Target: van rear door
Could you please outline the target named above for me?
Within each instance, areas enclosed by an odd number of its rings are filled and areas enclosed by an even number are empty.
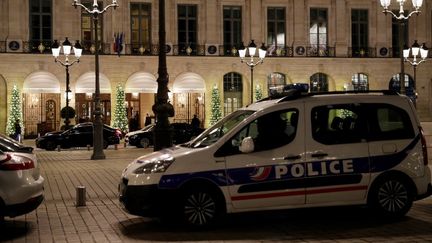
[[[306,123],[306,145],[306,204],[322,204],[329,205],[347,202],[360,201],[365,199],[370,179],[369,168],[369,157],[368,144],[366,140],[366,125],[365,116],[361,105],[354,103],[347,104],[342,102],[336,103],[329,105],[324,105],[318,101],[316,102],[311,102],[306,105],[306,114],[311,114]]]

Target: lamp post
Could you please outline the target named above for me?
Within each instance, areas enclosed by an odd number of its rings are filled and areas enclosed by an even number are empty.
[[[99,51],[98,30],[97,32],[99,14],[100,16],[105,12],[111,7],[115,8],[119,6],[116,0],[112,0],[112,3],[107,5],[101,10],[99,10],[98,1],[96,0],[93,1],[92,9],[87,8],[87,7],[80,3],[80,0],[74,0],[72,5],[76,8],[78,5],[82,8],[88,13],[92,15],[93,22],[94,28],[94,38],[96,51],[95,52],[95,93],[94,98],[95,106],[93,128],[93,153],[91,157],[92,160],[105,159],[105,155],[103,151],[103,125],[101,117],[100,96],[99,69]]]
[[[242,45],[239,49],[239,54],[242,63],[246,63],[246,64],[250,69],[251,73],[250,96],[250,103],[253,103],[253,73],[254,67],[262,63],[263,63],[266,53],[265,47],[263,42],[261,48],[258,49],[258,55],[259,59],[258,60],[254,59],[254,55],[255,57],[257,47],[253,40],[252,39],[248,47],[246,48]],[[246,56],[246,52],[248,52],[249,58],[249,60],[244,60]]]
[[[68,129],[70,123],[69,118],[69,94],[71,91],[69,86],[70,82],[69,77],[69,67],[76,63],[78,63],[82,53],[82,48],[78,40],[76,42],[73,48],[73,51],[76,59],[74,61],[70,62],[69,60],[69,56],[71,53],[72,46],[67,37],[66,37],[64,42],[62,44],[62,48],[60,46],[57,40],[55,40],[52,46],[52,55],[54,56],[56,64],[57,63],[59,63],[66,68],[66,103],[66,115],[64,123],[65,123],[65,129]],[[61,50],[62,49],[63,49],[63,53],[65,57],[64,61],[58,60]]]
[[[404,21],[408,21],[409,18],[414,14],[419,14],[420,12],[419,10],[422,5],[423,1],[424,0],[412,0],[412,5],[413,3],[414,10],[409,13],[405,16],[404,5],[406,1],[407,0],[397,0],[395,1],[399,3],[399,13],[398,15],[388,9],[391,3],[391,0],[380,0],[380,2],[383,8],[384,8],[383,13],[385,14],[390,13],[394,18],[398,20],[399,26],[399,37],[398,35],[399,42],[400,58],[401,66],[401,70],[399,78],[400,83],[401,93],[404,94],[406,93],[405,86],[404,60],[403,53],[403,51],[402,53],[404,43],[402,43],[403,39],[403,32],[402,34]]]
[[[411,47],[412,48],[405,47],[403,51],[404,60],[410,63],[413,67],[414,75],[414,79],[413,88],[416,95],[416,72],[417,66],[426,60],[428,56],[428,49],[424,42],[421,47],[417,41],[416,39],[415,41]],[[409,59],[410,55],[410,52],[412,56],[412,60]],[[422,58],[419,60],[416,58],[418,57]],[[414,99],[414,101],[414,106],[416,103]]]
[[[166,43],[165,20],[165,0],[159,0],[159,45],[158,68],[158,78],[157,80],[158,86],[155,104],[151,107],[153,111],[156,116],[156,123],[154,131],[154,151],[157,151],[172,146],[172,131],[170,128],[169,121],[168,117],[174,116],[174,108],[168,101],[169,96],[168,93],[169,92],[168,88],[169,76],[167,71],[166,54]]]

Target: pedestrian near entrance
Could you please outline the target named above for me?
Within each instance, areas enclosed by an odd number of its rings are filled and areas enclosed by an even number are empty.
[[[151,123],[151,118],[149,114],[147,112],[145,120],[145,126],[152,124]]]
[[[14,135],[14,139],[18,141],[19,143],[21,139],[21,130],[20,121],[19,119],[15,121],[14,128],[15,130]]]
[[[195,131],[199,129],[200,125],[200,120],[198,119],[196,114],[195,114],[191,121],[191,125],[193,130]]]

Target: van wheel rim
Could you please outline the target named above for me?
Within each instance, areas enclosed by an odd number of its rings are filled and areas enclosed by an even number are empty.
[[[203,192],[192,194],[186,199],[185,206],[185,217],[187,221],[194,225],[204,225],[208,223],[215,217],[216,211],[216,204],[212,197],[208,194]]]
[[[402,210],[407,204],[409,199],[408,192],[404,184],[403,184],[398,181],[392,180],[393,181],[388,181],[381,186],[378,192],[378,201],[382,208],[389,212],[397,212]]]

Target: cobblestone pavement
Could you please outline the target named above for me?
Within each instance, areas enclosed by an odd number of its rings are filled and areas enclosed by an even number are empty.
[[[35,211],[26,215],[6,220],[0,227],[0,242],[11,242],[142,242],[292,242],[432,242],[432,197],[428,198],[415,203],[412,209],[404,219],[396,221],[387,221],[373,216],[367,209],[355,207],[346,207],[293,210],[279,212],[229,215],[220,226],[202,231],[191,231],[179,225],[167,225],[153,219],[131,216],[121,210],[117,196],[117,187],[121,172],[129,162],[140,155],[152,151],[127,147],[116,150],[112,148],[105,150],[106,160],[90,160],[92,152],[84,149],[61,151],[49,151],[35,150],[40,164],[41,172],[45,179],[45,199],[42,205]],[[76,187],[80,185],[86,186],[87,195],[86,206],[76,208]]]

